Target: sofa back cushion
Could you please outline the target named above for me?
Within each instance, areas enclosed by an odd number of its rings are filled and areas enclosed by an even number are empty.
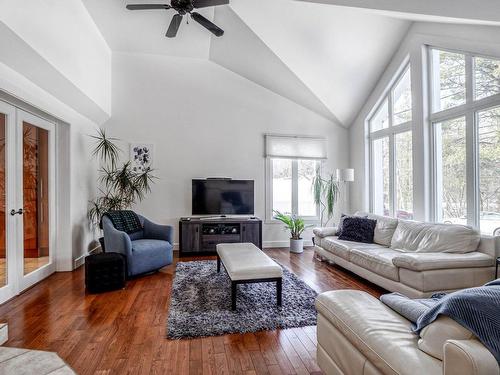
[[[447,316],[441,315],[438,319],[424,328],[420,333],[420,337],[418,344],[419,349],[436,358],[442,360],[444,359],[444,344],[449,340],[467,340],[472,339],[475,337],[472,332]]]
[[[385,216],[377,215],[369,213],[358,212],[354,215],[359,216],[368,217],[369,219],[376,220],[377,222],[374,233],[374,237],[373,242],[383,246],[389,247],[391,245],[391,241],[398,224],[398,219]]]
[[[405,251],[409,251],[425,253],[441,252],[446,253],[466,253],[476,251],[478,247],[480,239],[479,233],[474,229],[461,225],[424,223],[413,221],[399,220],[397,227],[391,242],[391,248]]]

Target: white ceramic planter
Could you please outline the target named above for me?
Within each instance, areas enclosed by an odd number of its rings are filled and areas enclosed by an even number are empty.
[[[303,253],[304,241],[303,239],[296,240],[294,239],[290,239],[290,252],[295,253]]]

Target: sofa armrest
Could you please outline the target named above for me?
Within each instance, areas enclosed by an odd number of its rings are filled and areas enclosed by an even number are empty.
[[[472,340],[449,340],[445,343],[444,348],[443,375],[459,375],[463,374],[472,375],[497,375],[500,373],[498,364],[495,358],[488,349],[487,349],[478,341],[474,339]]]
[[[473,252],[464,254],[440,253],[403,253],[394,257],[392,261],[395,266],[415,271],[421,271],[441,269],[467,268],[490,267],[494,265],[494,259],[486,254],[478,252]]]
[[[323,238],[329,236],[334,236],[337,234],[338,228],[336,227],[317,227],[319,228],[314,228],[313,231],[314,235],[320,238]]]
[[[153,239],[166,241],[172,244],[173,242],[173,227],[168,225],[162,225],[154,223],[148,219],[144,219],[144,224],[143,222],[144,230],[144,237],[148,239]]]
[[[103,227],[105,246],[108,252],[117,252],[122,254],[126,256],[130,256],[132,252],[132,245],[131,240],[128,234],[122,231],[116,229],[108,218],[104,217],[102,221]]]

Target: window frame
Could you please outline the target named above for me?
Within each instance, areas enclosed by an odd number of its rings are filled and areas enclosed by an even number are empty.
[[[273,160],[278,159],[276,158],[266,157],[266,219],[265,223],[270,224],[277,224],[282,223],[274,218],[273,211]],[[311,160],[316,162],[319,167],[321,174],[323,169],[323,160],[317,159],[293,158],[283,158],[283,159],[292,161],[292,214],[298,214],[298,160]],[[307,223],[316,224],[320,219],[320,209],[318,205],[316,205],[316,216],[299,216]]]
[[[438,195],[440,190],[437,185],[439,181],[437,163],[437,124],[463,117],[465,118],[466,134],[466,184],[467,224],[480,231],[480,198],[479,149],[479,128],[478,113],[500,106],[500,93],[476,100],[475,95],[475,57],[497,60],[500,58],[471,52],[431,46],[427,46],[427,53],[428,75],[427,82],[429,89],[429,103],[430,145],[431,197],[431,219],[437,223],[441,219],[440,215],[441,207],[437,207],[441,199]],[[433,50],[465,55],[465,103],[456,107],[434,112],[433,107],[436,93],[434,89],[433,79],[435,72],[432,55]]]
[[[401,81],[407,72],[410,71],[410,84],[411,86],[411,65],[408,58],[398,71],[394,78],[370,113],[367,119],[367,123],[369,162],[369,206],[370,212],[374,212],[375,203],[374,188],[374,159],[373,155],[374,149],[373,144],[376,140],[388,137],[389,141],[389,216],[395,217],[397,209],[396,179],[396,166],[395,159],[396,151],[395,138],[396,134],[408,132],[412,132],[412,144],[414,139],[413,130],[413,114],[414,104],[412,99],[412,105],[410,109],[412,112],[412,119],[406,122],[394,125],[394,115],[393,106],[394,100],[393,93],[395,88]],[[378,113],[386,101],[388,104],[388,126],[389,127],[371,132],[371,123],[376,114]],[[415,189],[413,189],[413,195],[415,195]],[[413,90],[410,88],[413,97]],[[413,204],[416,199],[413,198]]]

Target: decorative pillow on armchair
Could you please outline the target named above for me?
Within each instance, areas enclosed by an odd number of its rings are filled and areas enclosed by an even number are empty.
[[[377,221],[371,219],[359,217],[344,217],[343,223],[342,230],[338,238],[342,240],[352,241],[366,243],[373,243],[374,233]]]

